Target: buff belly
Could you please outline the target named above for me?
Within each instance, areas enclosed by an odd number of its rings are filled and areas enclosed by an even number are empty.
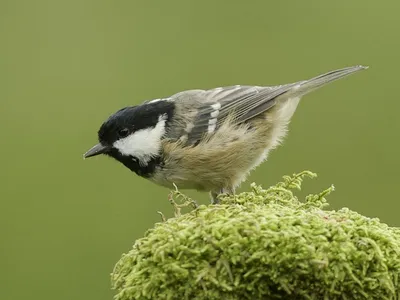
[[[194,189],[206,191],[218,191],[224,189],[234,190],[245,179],[249,172],[263,162],[267,157],[269,152],[279,144],[285,135],[289,121],[300,99],[287,99],[272,109],[247,123],[239,126],[234,126],[228,122],[224,124],[214,133],[195,146],[191,147],[186,147],[178,142],[163,141],[162,150],[164,154],[164,165],[157,170],[152,179],[155,183],[172,188],[174,183],[180,189]]]

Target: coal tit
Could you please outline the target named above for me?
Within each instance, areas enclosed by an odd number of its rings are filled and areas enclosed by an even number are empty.
[[[181,92],[166,98],[147,101],[140,105],[122,108],[107,119],[101,126],[98,132],[99,143],[85,153],[85,158],[103,154],[113,157],[135,173],[165,187],[172,188],[174,183],[180,189],[193,189],[210,192],[213,204],[217,202],[217,196],[222,193],[232,194],[251,170],[266,160],[268,153],[278,145],[286,134],[288,124],[302,96],[328,83],[367,68],[363,66],[355,66],[333,71],[307,80],[276,86],[244,86],[238,85],[205,90],[190,90]]]

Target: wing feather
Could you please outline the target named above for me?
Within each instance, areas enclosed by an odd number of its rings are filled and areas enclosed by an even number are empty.
[[[275,98],[289,90],[294,84],[269,87],[249,86],[233,86],[203,91],[198,95],[204,99],[199,107],[190,132],[188,134],[187,144],[193,144],[200,140],[205,133],[210,133],[217,129],[228,117],[232,117],[234,124],[240,124],[266,111],[275,105]]]
[[[186,135],[187,144],[191,145],[197,143],[205,134],[214,132],[228,117],[233,119],[233,124],[238,125],[247,121],[272,108],[276,103],[278,97],[284,94],[288,97],[298,98],[328,83],[344,77],[363,69],[368,68],[360,65],[332,71],[315,77],[308,80],[282,85],[265,87],[255,86],[242,86],[238,85],[206,90],[192,90],[179,93],[171,97],[175,101],[180,102],[179,108],[183,110],[178,115],[182,118],[176,121],[180,124],[185,123],[185,128],[171,132],[170,138],[179,138]],[[189,116],[183,121],[184,116]]]

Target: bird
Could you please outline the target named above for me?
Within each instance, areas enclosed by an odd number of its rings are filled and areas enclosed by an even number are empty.
[[[219,194],[233,195],[249,173],[266,160],[270,151],[280,145],[287,134],[290,121],[302,97],[307,94],[329,83],[368,68],[367,66],[357,65],[328,72],[310,79],[282,85],[266,86],[235,85],[208,89],[193,89],[180,92],[168,97],[145,101],[138,105],[125,107],[112,114],[102,123],[98,132],[98,143],[84,154],[84,159],[102,154],[113,158],[138,175],[164,187],[196,190],[210,193],[211,203],[215,204],[219,203]]]

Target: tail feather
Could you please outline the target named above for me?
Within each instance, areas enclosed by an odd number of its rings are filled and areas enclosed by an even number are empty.
[[[354,66],[332,71],[315,77],[308,80],[297,82],[299,83],[289,90],[288,93],[290,96],[299,97],[303,96],[329,83],[364,69],[368,69],[368,66],[356,65],[358,66]]]

